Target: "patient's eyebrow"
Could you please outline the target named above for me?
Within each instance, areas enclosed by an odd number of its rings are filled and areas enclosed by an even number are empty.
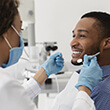
[[[85,32],[90,33],[86,30],[78,30],[78,32]]]
[[[79,30],[77,31],[79,32],[85,32],[90,33],[86,30],[81,29]],[[74,33],[74,30],[71,32]]]

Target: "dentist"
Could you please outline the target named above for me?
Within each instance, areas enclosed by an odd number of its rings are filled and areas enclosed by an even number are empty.
[[[56,74],[62,69],[64,65],[64,61],[62,57],[62,54],[58,52],[50,57],[45,63],[41,65],[39,70],[37,72],[33,78],[32,78],[27,82],[22,85],[11,76],[7,73],[1,69],[0,72],[0,110],[37,110],[36,107],[32,101],[40,92],[41,91],[41,87],[40,87],[51,74]],[[6,68],[18,62],[22,54],[24,45],[23,42],[21,30],[22,22],[18,11],[19,1],[17,0],[0,0],[0,64],[1,68]],[[91,102],[89,104],[91,105],[92,103],[92,107],[94,106],[93,102],[90,98],[89,96],[91,92],[91,87],[92,89],[97,82],[98,84],[98,82],[101,77],[101,72],[96,60],[97,59],[92,59],[91,61],[87,61],[88,57],[84,58],[87,60],[84,60],[89,62],[84,62],[84,65],[81,70],[82,71],[77,86],[79,88],[79,92],[77,95],[76,100],[74,103],[73,110],[80,110],[79,107],[84,110],[86,110],[85,108],[83,109],[83,105],[89,110],[94,110],[89,107],[87,102],[87,101]],[[93,69],[95,73],[99,73],[98,77],[93,77],[90,75],[91,77],[86,77],[86,73],[91,74]],[[78,105],[79,97],[81,97],[80,105]],[[88,68],[86,71],[86,67]],[[92,65],[96,64],[95,65],[95,66]],[[87,64],[89,63],[90,65]]]

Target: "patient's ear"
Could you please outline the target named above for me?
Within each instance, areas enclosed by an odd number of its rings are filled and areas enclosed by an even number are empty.
[[[110,37],[106,38],[105,38],[103,42],[103,49],[110,49]]]

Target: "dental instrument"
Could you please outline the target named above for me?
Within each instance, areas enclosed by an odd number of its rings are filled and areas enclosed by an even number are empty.
[[[95,54],[90,56],[89,59],[90,60],[96,56],[100,54],[100,52],[99,52]],[[77,63],[81,63],[83,60],[82,59],[78,59],[77,62]]]

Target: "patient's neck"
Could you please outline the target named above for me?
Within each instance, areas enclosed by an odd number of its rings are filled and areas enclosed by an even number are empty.
[[[103,51],[105,52],[101,53],[99,59],[98,57],[98,62],[100,66],[109,65],[110,65],[110,51]]]

